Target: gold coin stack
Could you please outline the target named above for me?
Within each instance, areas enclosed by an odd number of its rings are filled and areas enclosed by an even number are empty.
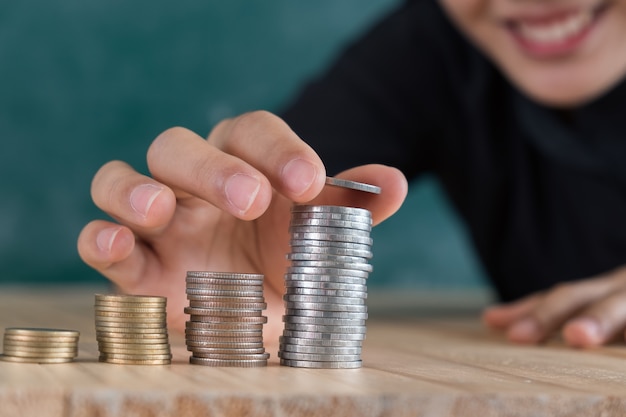
[[[172,357],[168,337],[166,317],[166,298],[158,296],[124,295],[115,295],[95,294],[95,315],[96,335],[100,355],[98,361],[117,364],[140,365],[163,365],[170,364]]]
[[[71,362],[78,354],[78,348],[79,332],[74,330],[35,328],[5,328],[3,344],[4,349],[3,353],[0,357],[1,360],[9,362],[50,364]]]
[[[266,366],[269,355],[265,350],[263,343],[263,326],[267,321],[267,317],[262,315],[262,311],[267,307],[263,294],[263,282],[264,276],[260,274],[190,271],[186,278],[186,290],[189,306],[183,311],[191,317],[186,323],[185,333],[187,349],[192,352],[190,363],[208,366],[223,367],[259,367]]]

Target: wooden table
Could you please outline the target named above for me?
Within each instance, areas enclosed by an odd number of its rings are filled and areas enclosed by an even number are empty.
[[[476,317],[428,317],[398,320],[370,318],[363,354],[364,367],[356,370],[316,370],[280,367],[276,357],[277,345],[265,346],[273,355],[268,367],[255,369],[217,368],[189,365],[183,337],[170,334],[175,358],[171,366],[124,366],[99,363],[93,323],[93,291],[89,289],[62,289],[41,291],[0,287],[0,324],[2,328],[14,326],[40,326],[69,328],[81,330],[80,355],[74,363],[50,365],[0,363],[0,416],[97,416],[101,417],[118,416],[332,416],[388,417],[503,416],[626,416],[626,347],[622,344],[593,350],[576,350],[565,347],[557,340],[540,347],[515,346],[483,328]]]

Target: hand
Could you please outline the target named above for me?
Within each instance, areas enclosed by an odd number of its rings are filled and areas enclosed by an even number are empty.
[[[484,312],[483,319],[488,326],[506,332],[508,338],[513,342],[533,344],[541,342],[560,329],[566,343],[574,347],[591,347],[605,344],[617,338],[623,338],[626,327],[626,267],[622,267],[601,276],[576,282],[559,284],[554,288],[545,292],[535,294],[505,305],[491,307]]]
[[[268,303],[266,337],[275,337],[280,333],[282,308],[283,278],[287,264],[289,211],[293,202],[319,204],[352,205],[368,208],[372,213],[375,225],[391,215],[401,206],[407,191],[406,179],[397,169],[378,165],[361,166],[342,173],[340,177],[380,185],[383,193],[376,195],[324,186],[325,169],[321,160],[281,119],[269,113],[260,111],[246,114],[219,123],[206,140],[183,128],[171,128],[155,138],[147,153],[148,167],[152,177],[141,175],[123,162],[115,161],[105,164],[93,178],[91,192],[94,203],[118,223],[96,219],[85,226],[78,239],[78,251],[83,260],[113,282],[122,292],[168,296],[168,324],[174,329],[182,331],[187,317],[183,311],[186,302],[185,277],[188,270],[265,273],[265,297]]]

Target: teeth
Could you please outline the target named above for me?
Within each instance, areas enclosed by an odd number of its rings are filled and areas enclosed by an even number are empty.
[[[530,41],[545,43],[553,43],[562,41],[580,32],[592,21],[593,17],[592,12],[582,12],[568,16],[563,20],[544,24],[521,22],[518,27],[519,34]]]

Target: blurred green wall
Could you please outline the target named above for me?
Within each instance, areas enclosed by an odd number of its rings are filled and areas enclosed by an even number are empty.
[[[111,159],[124,159],[145,173],[145,152],[153,137],[172,125],[183,125],[204,136],[219,119],[254,109],[279,110],[303,81],[322,69],[341,47],[400,0],[226,0],[141,0],[127,1],[113,0],[1,1],[0,7],[0,282],[70,282],[104,280],[80,262],[75,247],[76,237],[85,222],[102,216],[89,200],[90,179],[100,165]],[[435,184],[428,181],[413,193],[399,215],[375,231],[375,254],[372,284],[383,286],[482,286],[483,280],[456,220],[450,213]],[[426,215],[415,219],[416,210]]]

